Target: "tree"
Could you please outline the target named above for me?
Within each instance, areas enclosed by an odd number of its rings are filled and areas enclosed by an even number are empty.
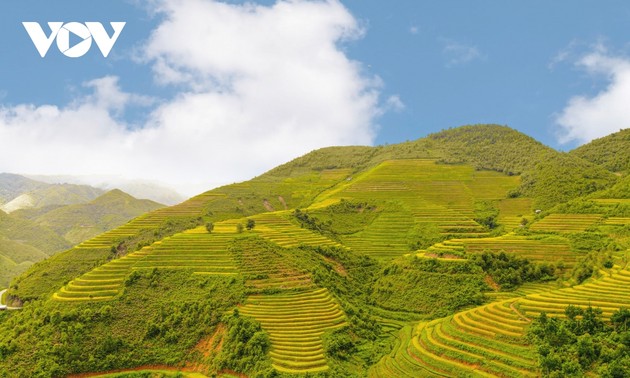
[[[247,230],[252,230],[255,226],[255,221],[252,219],[247,219],[247,221],[246,226]]]
[[[214,225],[213,222],[207,222],[205,226],[205,227],[208,232],[208,233],[212,233],[213,229],[214,229]]]

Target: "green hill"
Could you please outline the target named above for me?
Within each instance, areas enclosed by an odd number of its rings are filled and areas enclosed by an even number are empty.
[[[34,209],[22,210],[9,214],[0,211],[0,256],[4,257],[4,262],[9,268],[0,270],[0,284],[4,287],[8,286],[10,279],[25,271],[29,266],[50,256],[56,252],[62,251],[83,241],[119,226],[140,215],[163,206],[152,201],[135,199],[129,195],[118,190],[113,190],[87,203],[67,206],[56,205]]]
[[[626,180],[575,155],[557,152],[516,131],[503,126],[481,125],[446,130],[412,142],[378,147],[331,147],[311,152],[251,180],[211,190],[172,207],[156,209],[38,263],[13,281],[7,297],[11,305],[25,304],[21,311],[0,314],[0,371],[11,371],[14,376],[56,376],[154,367],[191,371],[207,375],[358,377],[475,376],[539,376],[554,369],[556,375],[628,373],[627,328],[623,330],[623,307],[629,305],[630,205],[623,196]],[[536,317],[541,314],[575,321],[567,343],[583,349],[560,348],[530,337]],[[31,222],[46,218],[46,227],[54,227],[58,219],[80,217],[84,223],[98,207],[86,207],[86,216],[62,208],[22,213]],[[115,191],[94,202],[115,202],[127,197]],[[579,357],[592,344],[603,353]],[[590,316],[589,306],[601,308],[601,317]],[[554,346],[554,355],[543,353]]]
[[[575,197],[585,195],[609,186],[615,182],[615,177],[604,169],[572,155],[556,151],[517,131],[504,126],[492,125],[477,125],[460,127],[443,131],[415,141],[394,145],[374,147],[335,147],[318,150],[279,167],[262,176],[266,178],[288,176],[311,171],[321,171],[327,169],[350,169],[350,172],[358,172],[390,159],[436,159],[439,163],[450,164],[470,164],[476,169],[497,171],[509,175],[522,175],[520,187],[512,192],[511,196],[532,197],[535,207],[547,208]]]
[[[594,140],[571,151],[570,154],[599,165],[613,172],[630,172],[630,152],[628,148],[630,141],[630,129],[625,129],[605,137]]]
[[[2,205],[2,210],[9,213],[23,209],[40,208],[45,207],[78,204],[93,200],[104,192],[100,189],[94,188],[89,186],[68,184],[47,184],[47,186],[23,193]]]
[[[134,217],[164,206],[149,200],[139,200],[119,190],[112,190],[87,203],[66,206],[54,209],[34,218],[35,223],[51,229],[74,245],[125,223]]]

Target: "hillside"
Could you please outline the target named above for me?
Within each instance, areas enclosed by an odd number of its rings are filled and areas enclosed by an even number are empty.
[[[135,217],[164,206],[149,200],[139,200],[119,190],[112,190],[87,203],[66,206],[54,209],[32,219],[38,224],[52,230],[74,245],[125,223]]]
[[[6,173],[0,173],[0,204],[3,204],[17,197],[22,194],[46,187],[47,185],[41,182],[18,175]]]
[[[625,129],[605,137],[594,140],[571,151],[570,154],[599,165],[613,172],[630,172],[630,151],[627,146],[630,142],[630,129]]]
[[[443,131],[415,141],[394,145],[374,147],[335,147],[318,150],[279,167],[265,174],[261,178],[292,175],[302,172],[344,168],[356,172],[375,165],[389,159],[434,159],[443,164],[470,164],[476,169],[497,171],[510,175],[522,175],[521,185],[510,194],[514,197],[522,196],[532,198],[535,207],[548,208],[574,197],[588,194],[607,187],[616,181],[615,177],[604,169],[575,156],[556,151],[517,131],[505,126],[491,125],[476,125],[460,127]]]
[[[10,305],[26,304],[22,310],[0,315],[0,369],[11,367],[17,376],[53,376],[155,367],[210,375],[356,377],[479,376],[539,376],[552,370],[557,376],[630,374],[630,351],[623,343],[630,335],[623,327],[624,307],[630,303],[630,269],[630,204],[623,195],[627,180],[575,156],[559,153],[507,127],[490,125],[456,128],[398,145],[374,147],[333,147],[314,151],[251,180],[211,190],[172,207],[156,209],[34,265],[12,283],[7,297]],[[563,318],[572,324],[567,348],[547,344],[540,330]],[[574,346],[589,344],[618,351],[581,359]],[[552,366],[543,352],[553,347],[558,364]],[[116,191],[107,197],[122,198]]]
[[[7,287],[10,279],[25,271],[32,264],[99,234],[119,226],[140,215],[164,206],[149,200],[138,200],[119,190],[113,190],[85,204],[49,206],[35,209],[21,210],[8,214],[0,211],[0,253],[7,268],[0,271],[0,285]]]
[[[29,266],[36,262],[46,258],[56,252],[69,248],[72,244],[48,228],[26,219],[22,219],[13,215],[0,211],[0,256],[3,262],[3,269],[0,270],[0,285],[7,287],[11,278],[16,276],[28,269]]]

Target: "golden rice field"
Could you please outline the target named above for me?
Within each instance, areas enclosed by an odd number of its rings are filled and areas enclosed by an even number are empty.
[[[594,214],[552,214],[531,225],[530,229],[534,231],[554,232],[563,233],[582,232],[593,225],[602,220],[602,216]]]
[[[464,311],[448,317],[401,328],[399,336],[400,342],[389,355],[384,356],[370,371],[370,377],[406,377],[429,376],[472,377],[540,376],[534,351],[523,337],[532,318],[544,312],[551,316],[563,316],[567,306],[572,305],[584,308],[590,306],[602,308],[604,318],[609,318],[612,313],[620,308],[630,306],[630,270],[612,270],[603,278],[578,286],[528,294],[524,297],[507,299]]]

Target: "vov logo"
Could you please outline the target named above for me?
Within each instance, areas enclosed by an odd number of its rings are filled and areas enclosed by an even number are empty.
[[[70,58],[78,58],[84,56],[90,49],[94,40],[104,57],[108,56],[126,24],[126,22],[109,22],[114,32],[110,38],[104,26],[99,22],[84,22],[86,23],[72,22],[67,23],[59,22],[47,22],[51,32],[48,37],[38,22],[22,22],[23,25],[42,58],[46,55],[55,39],[57,46],[61,53]],[[70,46],[71,33],[75,35],[80,41],[72,46]]]

